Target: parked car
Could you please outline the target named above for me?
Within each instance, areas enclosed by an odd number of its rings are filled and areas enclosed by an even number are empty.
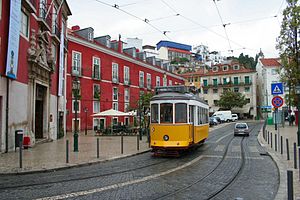
[[[216,117],[220,117],[221,121],[223,122],[227,122],[232,121],[232,114],[230,110],[226,110],[228,111],[217,111],[211,116]]]
[[[220,117],[217,116],[213,117],[217,120],[218,124],[221,123],[222,123],[222,121]]]
[[[210,117],[209,120],[209,125],[212,126],[219,124],[218,123],[217,119],[214,117]]]
[[[249,136],[250,133],[249,128],[247,124],[248,123],[236,123],[235,125],[234,132],[234,136],[242,135]]]
[[[232,121],[234,121],[238,120],[238,115],[236,114],[232,114]]]

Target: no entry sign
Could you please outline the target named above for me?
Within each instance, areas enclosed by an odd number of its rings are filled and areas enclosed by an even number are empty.
[[[282,97],[278,96],[274,96],[272,100],[272,105],[276,108],[280,107],[283,105],[283,101],[284,102]]]

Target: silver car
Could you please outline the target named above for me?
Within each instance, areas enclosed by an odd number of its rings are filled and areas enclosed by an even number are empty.
[[[249,128],[247,124],[248,123],[236,123],[235,125],[234,132],[234,136],[242,135],[249,136],[250,133]]]

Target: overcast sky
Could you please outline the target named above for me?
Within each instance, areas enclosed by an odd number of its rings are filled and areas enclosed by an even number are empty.
[[[261,49],[266,57],[277,57],[278,53],[275,47],[277,38],[279,34],[282,17],[282,11],[287,5],[285,0],[216,0],[215,2],[212,0],[83,0],[67,0],[72,12],[68,23],[69,27],[78,25],[82,28],[93,27],[95,31],[95,36],[111,35],[112,39],[117,39],[120,33],[123,40],[136,37],[143,40],[143,45],[155,45],[161,40],[168,40],[195,46],[201,44],[207,45],[211,51],[221,51],[222,55],[233,55],[237,56],[241,53],[247,54],[253,56]],[[117,5],[118,10],[111,5]],[[226,33],[222,24],[227,24],[225,27]],[[229,49],[234,50],[231,54]],[[144,22],[145,18],[148,23]]]

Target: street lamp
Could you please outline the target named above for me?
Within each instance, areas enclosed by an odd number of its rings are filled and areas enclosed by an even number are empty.
[[[78,76],[75,75],[75,77],[73,81],[74,96],[75,100],[75,107],[74,105],[75,111],[75,124],[73,137],[74,141],[74,152],[78,152],[78,115],[77,117],[78,113],[79,106],[78,103],[78,99],[80,87],[79,83]]]
[[[85,116],[85,135],[87,135],[87,116],[88,108],[86,107],[84,108]]]
[[[297,107],[298,113],[298,125],[297,138],[298,146],[300,146],[300,84],[295,87],[295,92],[298,97],[298,103]]]

